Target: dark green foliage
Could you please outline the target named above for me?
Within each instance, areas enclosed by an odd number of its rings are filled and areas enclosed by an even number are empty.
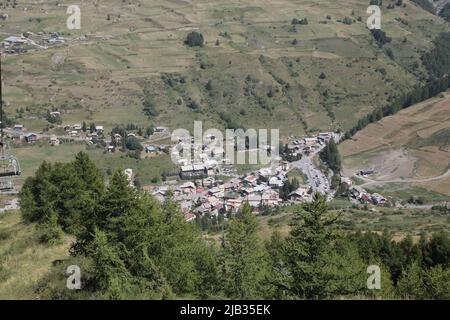
[[[202,34],[198,32],[192,32],[188,34],[185,42],[188,46],[193,47],[203,47],[204,43],[204,38]]]
[[[151,89],[145,88],[143,91],[144,95],[143,100],[143,110],[144,112],[149,118],[157,116],[159,114],[156,108],[155,102],[154,102],[152,94],[150,90]]]
[[[20,199],[24,221],[37,223],[39,240],[49,244],[60,243],[65,232],[76,238],[71,250],[70,263],[83,266],[83,289],[78,293],[68,292],[60,279],[62,272],[40,284],[41,295],[60,299],[163,299],[186,298],[277,299],[323,299],[344,297],[442,299],[449,299],[450,237],[445,233],[437,233],[428,238],[424,234],[418,244],[409,237],[396,243],[389,234],[361,233],[346,235],[337,229],[337,214],[329,212],[325,198],[317,193],[312,203],[307,203],[297,208],[290,235],[286,238],[275,232],[265,247],[258,233],[258,222],[247,203],[238,214],[231,216],[220,249],[205,241],[195,223],[188,223],[170,195],[163,206],[151,196],[130,186],[127,177],[119,169],[110,177],[107,187],[100,172],[85,153],[79,153],[73,162],[51,164],[44,162],[33,177],[27,179],[20,194]],[[382,290],[375,292],[366,290],[366,268],[370,265],[379,265],[382,271]],[[287,182],[286,193],[298,187],[298,181]],[[217,225],[224,226],[224,217],[220,213]],[[209,223],[213,224],[215,219],[207,217]]]
[[[428,0],[412,0],[412,2],[416,4],[425,10],[430,12],[434,14],[435,12],[435,10],[433,4]]]
[[[143,147],[140,142],[136,137],[132,136],[131,136],[127,138],[126,143],[126,147],[128,150],[135,151],[142,151],[143,149]]]
[[[440,13],[439,12],[439,16],[440,16],[446,20],[446,21],[450,22],[450,3],[447,3],[442,9]]]
[[[326,145],[326,146],[320,154],[321,159],[325,162],[334,173],[338,174],[342,171],[341,158],[337,146],[333,139],[331,139]]]
[[[223,243],[223,252],[221,265],[222,279],[224,287],[224,291],[227,296],[236,299],[253,299],[262,298],[262,282],[268,270],[267,258],[257,233],[258,229],[257,219],[253,216],[251,207],[246,203],[235,217],[233,217],[230,223],[227,234]]]
[[[300,184],[298,180],[295,178],[294,178],[291,180],[288,179],[283,185],[283,186],[280,191],[280,197],[284,200],[286,201],[291,193],[299,188]]]
[[[422,86],[415,86],[409,93],[401,95],[388,105],[376,109],[363,118],[359,120],[357,124],[346,133],[345,138],[349,138],[369,124],[379,120],[384,117],[392,115],[403,109],[437,95],[441,92],[446,91],[450,86],[450,32],[440,34],[440,35],[434,42],[434,47],[430,52],[426,53],[422,56],[422,60],[423,64],[428,71],[429,77],[426,83]]]
[[[297,19],[299,18],[294,18],[291,23],[293,25],[308,25],[308,21],[306,17],[305,18],[301,19],[303,18]]]
[[[372,29],[371,31],[372,35],[380,48],[384,46],[387,42],[388,43],[392,41],[392,38],[388,37],[385,32],[379,29]]]
[[[279,292],[283,292],[287,296],[303,299],[321,299],[334,297],[342,295],[353,295],[363,291],[365,283],[364,278],[365,267],[354,245],[343,239],[339,239],[330,227],[336,218],[327,213],[326,199],[317,193],[312,203],[302,205],[296,213],[296,222],[284,244],[277,247],[282,247],[283,254],[280,258],[279,266],[274,273],[274,285],[278,287]]]

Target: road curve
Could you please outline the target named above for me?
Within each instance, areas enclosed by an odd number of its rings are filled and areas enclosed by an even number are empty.
[[[392,183],[413,183],[430,182],[442,179],[450,176],[450,168],[448,171],[443,174],[442,175],[430,178],[422,179],[405,179],[385,180],[379,181],[370,179],[365,177],[357,176],[355,175],[356,177],[365,181],[365,183],[358,186],[363,187],[375,185],[380,185]]]

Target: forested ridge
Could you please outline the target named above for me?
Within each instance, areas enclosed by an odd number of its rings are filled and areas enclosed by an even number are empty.
[[[258,234],[258,220],[251,212],[250,205],[245,205],[242,210],[231,218],[219,242],[207,241],[195,223],[187,223],[174,202],[170,198],[163,206],[150,195],[136,191],[128,182],[121,170],[116,171],[107,183],[100,171],[85,153],[79,153],[71,163],[42,163],[35,176],[27,179],[20,195],[23,218],[27,223],[36,223],[41,241],[49,246],[60,241],[65,232],[75,239],[70,250],[71,257],[54,268],[53,272],[39,283],[36,289],[42,297],[54,299],[171,299],[180,298],[211,299],[308,299],[358,298],[413,299],[450,299],[450,239],[447,233],[423,234],[419,242],[414,242],[410,236],[399,242],[393,241],[389,233],[347,233],[338,228],[339,213],[329,210],[324,196],[316,195],[314,201],[295,207],[295,218],[287,238],[275,231],[269,241],[263,241]],[[79,265],[82,271],[82,290],[67,290],[64,271],[67,265]],[[368,265],[378,265],[381,270],[381,290],[367,290]]]

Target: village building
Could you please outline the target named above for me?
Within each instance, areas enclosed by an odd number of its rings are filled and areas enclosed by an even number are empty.
[[[56,146],[60,144],[60,140],[55,136],[57,135],[51,135],[49,139],[49,141],[50,145],[55,146]]]
[[[178,188],[180,188],[182,193],[185,194],[192,194],[196,193],[196,187],[194,183],[192,182],[187,182],[185,183]]]
[[[182,179],[193,179],[203,177],[206,175],[204,166],[196,164],[197,165],[189,165],[183,166],[182,165],[180,174]]]
[[[263,206],[270,207],[270,208],[278,206],[282,201],[283,200],[279,197],[279,193],[275,191],[271,190],[267,190],[269,191],[264,192],[261,197],[261,202]]]
[[[95,127],[95,131],[99,134],[102,134],[104,131],[104,126],[99,125]]]
[[[152,145],[149,145],[145,147],[145,152],[148,153],[155,153],[157,152],[157,148],[156,147]]]
[[[310,187],[308,186],[302,186],[297,189],[289,194],[288,199],[293,202],[304,202],[309,201],[310,197],[309,190],[310,192]]]
[[[16,131],[24,131],[24,126],[20,124],[15,124],[17,125],[14,125],[13,129]]]
[[[32,143],[37,141],[38,139],[38,138],[37,134],[33,133],[30,133],[25,135],[25,141],[28,143]]]

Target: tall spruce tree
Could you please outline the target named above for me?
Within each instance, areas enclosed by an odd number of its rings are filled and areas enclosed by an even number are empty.
[[[306,299],[319,299],[356,294],[362,291],[365,285],[365,270],[364,265],[358,254],[356,247],[347,241],[340,239],[330,226],[337,219],[329,215],[325,197],[319,194],[315,194],[313,202],[302,205],[296,213],[296,222],[291,231],[284,248],[285,260],[287,275],[284,282],[280,287],[295,298]]]
[[[266,253],[260,241],[258,234],[258,223],[252,212],[250,205],[247,202],[241,209],[239,213],[232,218],[226,235],[223,244],[222,271],[224,291],[228,297],[236,299],[253,299],[261,297],[263,282],[268,270]]]

